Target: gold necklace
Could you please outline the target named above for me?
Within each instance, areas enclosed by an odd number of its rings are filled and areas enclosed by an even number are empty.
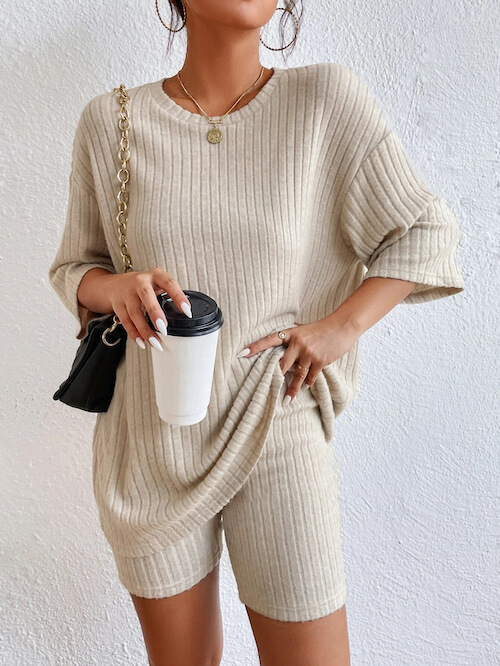
[[[264,67],[262,67],[259,76],[255,82],[245,91],[241,95],[225,114],[220,119],[216,120],[208,116],[192,95],[188,92],[181,80],[179,72],[177,73],[177,77],[184,91],[193,101],[195,103],[212,126],[208,131],[206,136],[210,143],[220,143],[222,136],[220,129],[216,125],[220,124],[229,113],[236,106],[243,96],[249,93],[253,89],[260,79],[264,71]]]

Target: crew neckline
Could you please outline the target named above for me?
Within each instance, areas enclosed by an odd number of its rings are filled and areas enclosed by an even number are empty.
[[[273,74],[251,100],[241,108],[228,114],[224,119],[222,124],[226,125],[234,123],[248,117],[266,102],[277,88],[279,82],[283,75],[288,69],[273,67]],[[149,89],[152,97],[157,103],[162,108],[174,117],[187,122],[208,125],[208,121],[205,116],[200,113],[193,112],[186,109],[175,102],[163,89],[163,83],[167,76],[162,78],[150,84]],[[219,119],[223,116],[213,116],[214,119]]]

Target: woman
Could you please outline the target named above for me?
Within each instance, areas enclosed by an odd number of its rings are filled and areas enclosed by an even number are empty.
[[[128,334],[126,352],[118,368],[115,391],[108,411],[97,415],[93,443],[93,483],[102,529],[113,551],[119,579],[133,597],[151,666],[219,664],[222,652],[222,629],[218,592],[218,568],[224,531],[241,601],[245,604],[263,665],[340,666],[350,663],[346,611],[347,587],[342,552],[339,470],[333,438],[333,422],[358,394],[358,338],[399,303],[420,303],[456,294],[464,289],[455,253],[463,236],[452,210],[426,186],[412,168],[402,146],[370,91],[351,68],[333,62],[284,69],[259,65],[259,36],[276,9],[276,0],[222,3],[217,0],[180,0],[170,5],[187,30],[187,56],[179,74],[129,89],[131,125],[130,194],[127,235],[134,271],[124,273],[116,231],[117,103],[115,91],[91,98],[82,113],[75,136],[66,227],[49,275],[54,289],[78,321],[78,339],[84,337],[88,321],[102,313],[116,312]],[[216,299],[224,314],[207,417],[194,426],[172,426],[160,420],[155,403],[151,356],[168,324],[155,296],[166,291],[180,310],[191,316],[183,287],[204,292]],[[299,28],[297,8],[289,1],[286,13]],[[148,326],[145,311],[156,324],[155,332]]]

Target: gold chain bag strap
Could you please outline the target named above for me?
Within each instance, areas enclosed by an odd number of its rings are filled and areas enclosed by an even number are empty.
[[[128,106],[130,99],[125,85],[123,83],[118,87],[112,89],[117,93],[120,106],[119,118],[118,125],[121,132],[118,155],[120,162],[120,167],[117,174],[117,178],[121,185],[117,195],[118,205],[118,213],[116,217],[118,228],[118,233],[120,246],[120,250],[124,265],[124,271],[133,270],[132,262],[127,243],[126,234],[129,194],[126,187],[130,177],[130,172],[128,166],[130,158],[129,139],[130,119]],[[106,345],[113,346],[118,342],[111,343],[107,340],[106,335],[112,332],[120,322],[116,314],[113,315],[113,325],[102,333],[102,340]]]
[[[92,319],[88,324],[85,337],[81,341],[68,377],[54,394],[53,399],[58,400],[72,407],[92,412],[106,412],[112,399],[116,381],[116,370],[125,350],[127,336],[125,331],[119,333],[115,329],[121,323],[115,312]],[[117,175],[120,183],[120,189],[117,195],[118,207],[117,219],[120,248],[126,272],[133,269],[126,239],[126,233],[128,206],[128,195],[127,186],[130,176],[128,164],[130,158],[129,139],[130,120],[128,111],[129,95],[123,83],[112,90],[117,93],[120,106],[118,126],[121,131],[118,154],[120,161],[120,167]]]

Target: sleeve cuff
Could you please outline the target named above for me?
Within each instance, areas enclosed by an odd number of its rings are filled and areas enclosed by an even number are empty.
[[[416,270],[401,268],[391,270],[375,264],[366,273],[363,280],[373,277],[378,277],[391,278],[408,281],[417,283],[412,292],[401,301],[401,303],[412,304],[418,304],[457,294],[464,290],[464,282],[459,272],[457,272],[452,275],[448,272],[439,274],[431,274],[424,269]]]
[[[457,248],[463,241],[465,234],[457,225],[426,228],[423,223],[410,228],[399,240],[385,248],[369,265],[363,280],[373,277],[393,278],[417,283],[414,290],[400,302],[408,304],[418,304],[457,294],[464,290],[464,280],[457,259]]]
[[[443,199],[435,197],[416,221],[399,238],[385,245],[382,250],[374,253],[367,265],[368,270],[364,276],[363,280],[373,277],[385,277],[416,282],[415,288],[401,303],[418,304],[457,294],[464,290],[464,280],[457,259],[457,251],[466,236],[458,224],[454,212]]]

